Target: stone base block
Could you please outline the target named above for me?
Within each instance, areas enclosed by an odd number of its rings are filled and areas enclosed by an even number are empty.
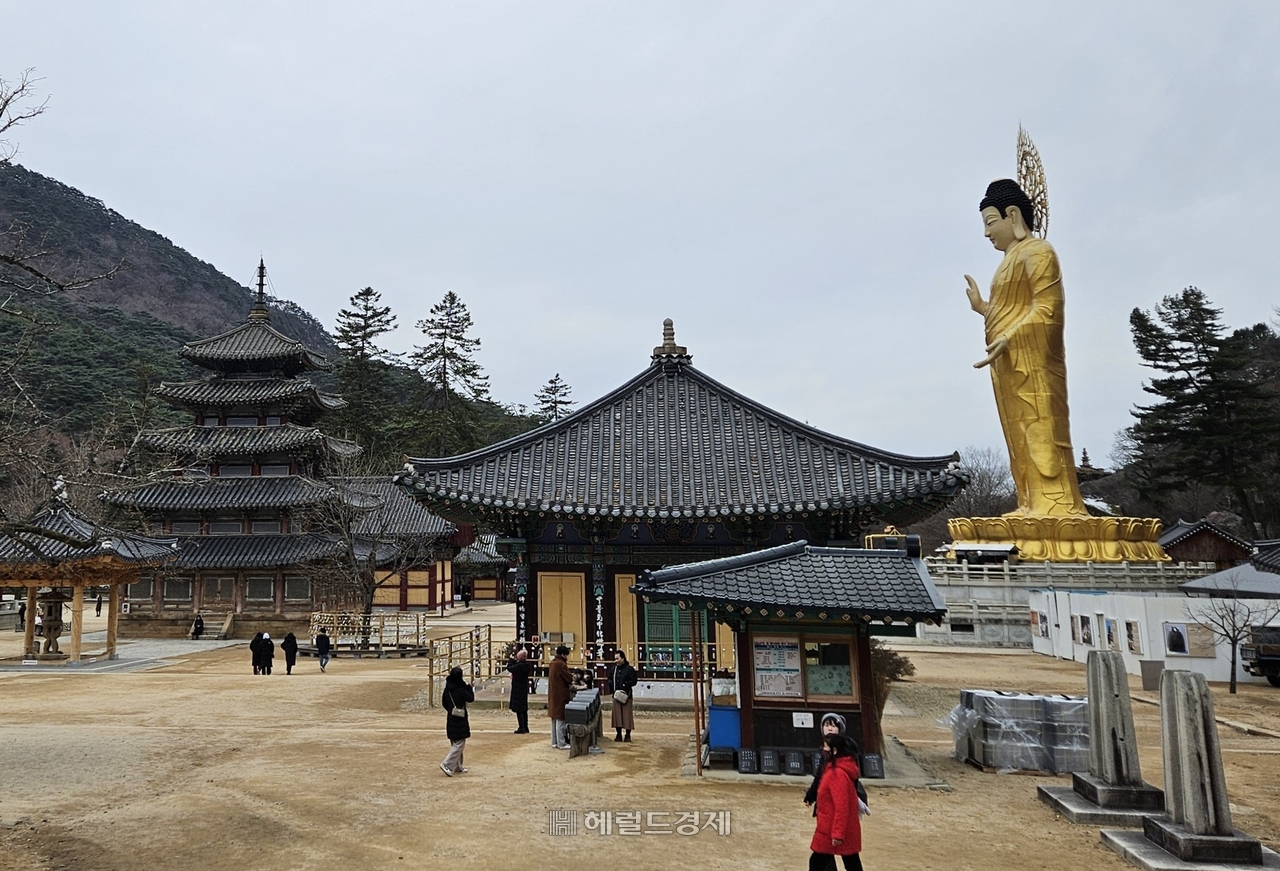
[[[1068,787],[1040,786],[1037,793],[1040,799],[1072,823],[1127,828],[1142,828],[1144,816],[1148,813],[1140,810],[1132,810],[1103,808],[1087,800]]]
[[[1144,518],[1075,516],[1041,516],[1010,514],[998,517],[954,518],[948,521],[948,532],[956,543],[1015,545],[1022,561],[1081,562],[1161,562],[1169,559],[1158,542],[1163,525],[1159,519]]]
[[[1164,817],[1147,817],[1143,824],[1143,835],[1154,844],[1169,853],[1187,862],[1232,863],[1250,866],[1262,865],[1262,846],[1259,840],[1238,831],[1229,836],[1198,835]]]
[[[1104,830],[1100,833],[1102,843],[1131,863],[1149,871],[1256,871],[1260,868],[1269,871],[1280,871],[1280,854],[1263,847],[1261,864],[1248,864],[1213,862],[1188,862],[1170,854],[1151,842],[1140,832],[1132,830]]]
[[[1138,810],[1153,814],[1161,814],[1164,810],[1164,796],[1163,791],[1144,782],[1139,786],[1118,786],[1110,784],[1088,773],[1073,773],[1073,790],[1085,800],[1102,808],[1126,810]]]

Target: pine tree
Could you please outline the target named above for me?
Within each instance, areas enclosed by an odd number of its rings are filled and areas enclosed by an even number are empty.
[[[488,377],[473,356],[482,343],[470,335],[473,323],[466,306],[455,292],[450,289],[439,304],[432,307],[429,317],[419,321],[416,326],[427,338],[426,345],[416,346],[411,358],[423,378],[430,395],[425,398],[421,429],[421,436],[428,451],[436,456],[443,456],[479,447],[480,435],[479,416],[473,403],[489,401]]]
[[[400,429],[394,416],[388,411],[398,406],[392,400],[392,379],[391,364],[395,357],[377,343],[377,338],[396,329],[396,317],[388,306],[381,306],[380,293],[367,286],[350,297],[350,308],[340,309],[335,335],[341,354],[337,373],[340,391],[349,405],[337,417],[336,423],[345,428],[349,436],[364,445],[371,455],[375,455],[380,447],[391,440],[391,434]]]
[[[573,409],[574,403],[571,398],[571,388],[557,372],[535,395],[535,414],[545,421],[555,421],[569,414]]]
[[[1257,536],[1276,532],[1280,508],[1273,484],[1278,478],[1277,457],[1280,453],[1280,411],[1276,399],[1279,336],[1263,323],[1225,336],[1220,309],[1213,308],[1203,292],[1193,287],[1161,301],[1153,316],[1135,308],[1130,319],[1135,344],[1144,364],[1158,373],[1143,389],[1158,401],[1133,410],[1137,421],[1129,431],[1137,451],[1131,468],[1140,494],[1158,504],[1172,493],[1197,485],[1221,488],[1230,510],[1238,512]]]

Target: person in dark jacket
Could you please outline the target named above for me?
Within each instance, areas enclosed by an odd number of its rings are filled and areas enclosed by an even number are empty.
[[[567,663],[567,657],[570,651],[568,647],[561,645],[556,648],[555,655],[550,664],[548,671],[547,705],[548,715],[551,720],[551,739],[553,748],[560,750],[569,748],[566,732],[565,713],[566,705],[573,695],[573,678]]]
[[[275,646],[268,633],[264,632],[261,639],[258,650],[260,662],[260,673],[266,675],[270,675],[272,671]]]
[[[628,662],[624,653],[619,649],[615,654],[614,666],[609,670],[608,691],[613,697],[611,712],[611,726],[616,729],[615,741],[631,742],[631,733],[634,727],[633,691],[639,680],[636,671]],[[626,694],[626,701],[620,702],[616,694],[621,691]]]
[[[326,667],[330,660],[332,645],[331,640],[324,629],[321,628],[315,639],[319,665],[322,673],[326,671]]]
[[[262,644],[263,632],[257,632],[249,643],[249,648],[251,652],[251,660],[253,667],[253,672],[256,676],[261,673],[262,663],[260,652]]]
[[[528,659],[528,651],[522,648],[516,652],[512,659],[507,664],[506,669],[511,675],[511,687],[509,697],[509,708],[516,716],[518,725],[515,734],[529,734],[528,719],[528,698],[533,670],[533,665]]]
[[[860,816],[869,815],[866,792],[861,782],[857,765],[859,750],[857,743],[847,733],[845,720],[840,714],[826,713],[820,722],[823,744],[823,757],[804,799],[806,805],[814,806],[814,815],[818,820],[818,829],[811,844],[810,868],[814,871],[835,871],[835,855],[842,855],[846,871],[860,871]],[[854,840],[829,834],[840,826],[848,834],[851,824],[836,813],[840,792],[851,787],[848,809],[856,823],[857,836]],[[854,852],[844,852],[852,843]],[[832,843],[838,837],[842,844]]]
[[[281,649],[284,653],[286,664],[286,674],[291,676],[292,670],[296,663],[298,650],[297,640],[293,632],[288,632],[281,643]]]
[[[204,630],[204,623],[202,615],[197,612],[194,619],[191,633],[192,639],[198,641]]]
[[[440,766],[445,775],[450,777],[456,773],[465,773],[469,770],[463,764],[463,757],[466,741],[471,735],[467,710],[467,703],[474,701],[474,689],[464,681],[462,668],[454,667],[447,676],[442,696],[442,705],[447,713],[446,734],[451,743],[451,749]]]

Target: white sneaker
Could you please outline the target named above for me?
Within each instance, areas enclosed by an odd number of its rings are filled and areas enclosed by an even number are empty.
[[[456,771],[455,773],[466,773],[470,770],[466,767],[459,767]]]
[[[443,772],[447,776],[451,777],[453,773],[448,767],[441,763],[440,767]]]

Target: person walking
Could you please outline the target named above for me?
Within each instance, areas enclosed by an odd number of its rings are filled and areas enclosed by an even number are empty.
[[[631,733],[634,727],[633,691],[639,680],[636,671],[628,662],[624,653],[619,649],[615,654],[614,664],[609,673],[608,689],[613,697],[611,709],[611,726],[616,729],[615,742],[624,741],[631,742]]]
[[[295,636],[292,632],[288,632],[281,643],[281,649],[284,653],[286,665],[286,674],[291,676],[292,670],[296,663],[298,650],[298,644]]]
[[[96,598],[95,615],[96,617],[100,617],[101,615],[103,600],[101,593],[99,593]]]
[[[837,714],[826,714],[822,721],[824,748],[823,761],[805,798],[807,804],[813,803],[816,825],[811,844],[810,871],[836,871],[835,856],[841,856],[846,871],[860,871],[861,831],[860,817],[866,805],[859,795],[859,769],[856,761],[857,745],[844,732],[844,719]]]
[[[25,602],[21,602],[18,611],[18,623],[16,631],[25,631],[26,625],[26,620],[27,606]]]
[[[440,766],[445,775],[450,777],[458,773],[465,773],[469,770],[462,764],[466,740],[470,737],[470,731],[467,704],[474,701],[474,689],[464,681],[462,668],[454,666],[448,674],[442,696],[442,705],[447,713],[446,734],[451,743],[450,750]]]
[[[197,611],[193,622],[191,634],[192,640],[198,641],[204,630],[204,623],[202,615]]]
[[[518,650],[505,668],[511,675],[511,687],[509,695],[509,708],[517,716],[517,728],[513,734],[528,734],[528,699],[533,671],[533,665],[528,659],[528,651],[522,648]]]
[[[327,634],[325,629],[321,628],[315,639],[320,671],[325,672],[330,659],[332,646],[330,637]]]
[[[264,632],[260,643],[259,650],[261,665],[261,674],[268,675],[272,673],[273,662],[275,646],[268,633]]]
[[[262,645],[263,633],[258,631],[248,645],[251,652],[251,659],[253,667],[253,672],[256,676],[261,673],[262,663],[260,650]]]
[[[565,708],[572,695],[573,678],[567,663],[567,657],[570,651],[568,647],[561,645],[556,648],[555,655],[550,664],[548,672],[547,705],[548,715],[551,719],[551,739],[553,748],[559,750],[569,749],[566,733]]]

